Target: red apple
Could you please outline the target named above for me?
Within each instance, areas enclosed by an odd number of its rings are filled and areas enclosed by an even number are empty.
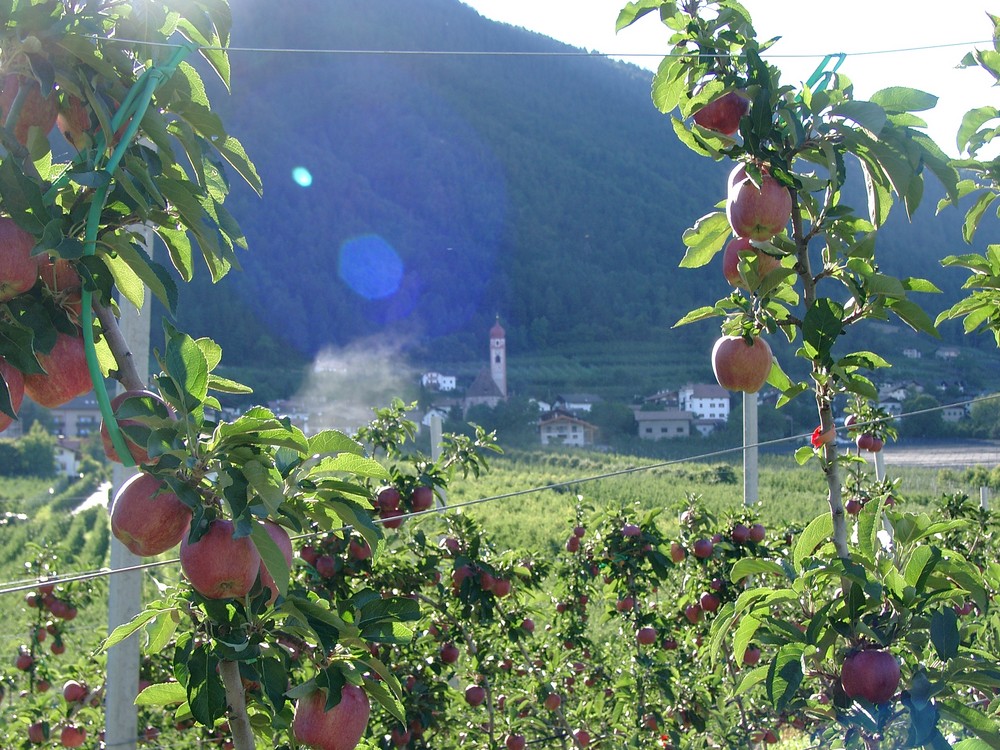
[[[895,695],[901,676],[899,663],[891,653],[881,650],[872,649],[855,652],[846,658],[841,670],[841,684],[846,695],[851,698],[862,698],[874,704],[886,703]]]
[[[65,682],[62,691],[64,699],[69,703],[73,703],[82,702],[86,697],[88,693],[88,689],[78,681],[72,680]]]
[[[744,652],[743,659],[743,663],[748,666],[755,666],[759,661],[761,654],[760,648],[755,647],[748,647]]]
[[[672,561],[676,564],[682,562],[686,557],[686,551],[683,546],[676,542],[672,542],[670,549],[670,556]]]
[[[465,691],[465,701],[471,706],[476,707],[481,705],[485,700],[486,696],[486,692],[484,688],[478,685],[469,685]]]
[[[756,270],[758,277],[762,278],[775,269],[781,267],[780,260],[754,247],[748,238],[736,237],[727,244],[723,254],[723,273],[728,282],[734,287],[745,289],[749,288],[740,271],[739,263],[742,255],[749,254],[757,258]]]
[[[376,499],[376,507],[381,511],[386,511],[398,509],[400,501],[400,492],[395,486],[387,486],[382,488],[377,492]]]
[[[510,579],[496,579],[492,589],[494,595],[499,598],[504,598],[509,595],[512,585]]]
[[[749,537],[750,541],[756,544],[763,542],[766,534],[766,528],[760,523],[755,523],[750,528],[750,532]]]
[[[46,374],[31,374],[24,377],[25,393],[38,404],[47,408],[54,408],[90,391],[93,387],[85,356],[83,339],[81,335],[72,336],[58,332],[53,348],[48,353],[38,353],[37,358]]]
[[[714,594],[705,592],[700,598],[700,604],[703,610],[707,612],[713,612],[717,611],[720,605],[719,597]]]
[[[695,556],[700,559],[705,559],[711,556],[714,550],[714,545],[711,540],[702,538],[695,541],[693,545],[693,551]]]
[[[192,516],[192,510],[170,491],[166,483],[150,474],[138,473],[128,479],[120,488],[113,501],[111,513],[111,528],[113,535],[134,554],[142,557],[158,555],[178,545],[188,533]]]
[[[29,671],[34,664],[34,659],[28,652],[23,652],[19,653],[15,661],[15,666],[18,670],[25,671]]]
[[[408,729],[398,726],[394,726],[390,733],[390,740],[393,746],[398,747],[404,747],[408,745],[412,738],[412,732]]]
[[[617,611],[622,612],[630,610],[634,607],[634,597],[628,596],[621,599],[616,603],[616,607]]]
[[[750,102],[743,91],[730,91],[711,101],[693,114],[693,119],[695,123],[704,128],[731,137],[738,132],[740,120],[749,110]]]
[[[40,256],[32,256],[31,252],[36,243],[34,236],[19,227],[10,217],[0,217],[0,302],[8,301],[32,288],[38,277],[41,260]]]
[[[730,535],[732,542],[736,544],[744,544],[749,541],[750,535],[750,529],[744,524],[738,522],[733,528]]]
[[[164,410],[168,409],[164,401],[154,392],[143,390],[131,390],[119,394],[111,400],[112,411],[116,413],[125,402],[134,399],[149,399],[163,406]],[[122,435],[135,463],[140,464],[156,463],[151,460],[146,446],[134,441],[123,430]],[[113,462],[122,463],[112,441],[107,425],[102,421],[100,428],[100,432],[102,443],[106,456]],[[125,418],[115,418],[120,428],[132,427],[141,425],[141,421]]]
[[[60,738],[61,746],[71,748],[82,747],[86,739],[86,730],[82,727],[73,725],[69,725],[62,728]]]
[[[565,544],[566,551],[573,553],[577,552],[580,548],[580,538],[575,535],[570,535]]]
[[[207,532],[196,543],[190,543],[186,537],[181,541],[180,558],[182,570],[193,586],[202,596],[211,599],[221,599],[245,596],[254,585],[261,565],[260,556],[249,537],[234,538],[234,525],[230,520],[218,519],[211,522]]]
[[[337,562],[332,556],[324,554],[317,557],[315,561],[315,567],[318,573],[322,578],[329,579],[334,577],[337,572]]]
[[[582,748],[585,748],[589,746],[591,739],[589,733],[583,729],[579,729],[574,732],[574,737],[578,746]]]
[[[625,537],[637,537],[641,535],[641,529],[638,525],[630,523],[625,523],[622,528],[622,535]]]
[[[882,448],[884,444],[883,440],[869,433],[862,433],[856,437],[856,443],[859,449],[874,453],[878,453]]]
[[[23,145],[27,145],[31,127],[37,127],[43,137],[51,131],[55,123],[58,112],[58,100],[53,90],[45,93],[49,95],[44,95],[37,80],[13,72],[0,76],[0,111],[4,120],[21,88],[28,87],[28,93],[23,102],[14,130],[15,139]]]
[[[263,523],[265,530],[281,551],[286,563],[290,568],[293,558],[293,548],[288,532],[282,526],[267,518]],[[260,568],[261,585],[268,588],[272,592],[268,603],[273,604],[278,595],[278,589],[273,577],[262,560]]]
[[[506,750],[524,750],[527,741],[523,735],[514,733],[507,736],[505,740],[505,746]]]
[[[292,724],[292,733],[297,742],[317,750],[353,750],[359,742],[367,726],[370,714],[370,705],[368,697],[363,689],[348,683],[342,688],[339,702],[330,710],[326,711],[327,694],[325,690],[320,689],[297,701]]]
[[[410,501],[412,511],[417,512],[426,511],[433,507],[435,496],[432,488],[428,486],[418,486],[413,491]]]
[[[637,642],[641,645],[650,645],[656,642],[657,636],[657,632],[655,628],[647,626],[641,628],[637,631],[636,638]]]
[[[0,374],[7,386],[9,398],[14,412],[18,412],[23,401],[24,393],[24,379],[22,373],[0,356]],[[0,432],[6,429],[14,420],[11,416],[0,412]]]
[[[574,535],[581,538],[585,536],[586,531],[585,527],[581,525],[575,526],[573,531]]]
[[[351,539],[348,545],[348,552],[351,557],[359,561],[370,559],[372,555],[372,551],[367,542],[363,540],[359,541]]]
[[[863,507],[863,503],[859,499],[852,497],[845,504],[845,510],[848,514],[853,516],[859,514]]]
[[[550,711],[556,711],[561,705],[561,698],[559,694],[555,693],[550,693],[543,699],[543,704],[546,709]]]
[[[768,240],[776,234],[784,230],[791,217],[792,201],[790,191],[765,172],[762,177],[760,186],[755,185],[747,173],[745,166],[739,165],[732,172],[729,179],[729,188],[726,207],[727,217],[734,233],[738,236],[760,241]]]
[[[396,509],[380,510],[379,515],[382,520],[382,524],[385,528],[396,529],[400,527],[404,521],[405,511],[396,507]]]
[[[79,274],[70,261],[63,259],[52,259],[45,256],[38,265],[38,274],[56,304],[69,314],[72,320],[78,323],[82,313],[82,302],[81,298],[82,284]]]
[[[698,604],[692,604],[685,607],[684,613],[686,618],[691,624],[695,624],[701,620],[702,614],[702,607]]]
[[[447,664],[452,664],[458,661],[459,654],[459,650],[452,642],[447,642],[441,648],[439,654],[441,661]]]
[[[45,743],[48,735],[48,730],[46,725],[41,722],[35,722],[28,727],[28,738],[31,743],[37,744],[41,744]]]
[[[719,385],[728,390],[755,393],[761,389],[766,382],[772,367],[772,355],[770,347],[764,339],[755,336],[749,342],[741,336],[722,336],[715,343],[712,353],[712,364],[714,373]]]
[[[522,629],[529,633],[533,633],[535,629],[535,624],[533,620],[529,618],[525,618],[520,625]]]

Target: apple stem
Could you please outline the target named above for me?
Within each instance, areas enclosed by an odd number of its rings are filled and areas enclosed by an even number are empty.
[[[219,665],[220,673],[225,689],[228,711],[228,718],[232,733],[232,738],[235,750],[256,750],[256,745],[246,707],[245,694],[239,670],[238,662],[227,660],[222,660]]]

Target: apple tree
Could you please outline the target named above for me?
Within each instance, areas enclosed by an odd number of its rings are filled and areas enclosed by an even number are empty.
[[[349,436],[329,431],[308,438],[288,421],[258,406],[232,422],[220,421],[218,393],[247,393],[250,389],[216,374],[222,350],[209,339],[195,339],[164,322],[165,342],[154,383],[147,383],[117,325],[130,306],[140,307],[148,290],[172,313],[178,304],[177,283],[205,271],[216,281],[239,264],[237,255],[248,243],[224,204],[233,174],[261,193],[260,178],[240,143],[212,110],[200,70],[210,71],[228,87],[230,10],[225,0],[147,2],[0,0],[0,196],[0,407],[5,423],[15,417],[25,394],[43,406],[56,406],[94,388],[105,415],[109,451],[147,476],[140,502],[152,501],[158,513],[137,513],[123,496],[117,527],[123,541],[150,555],[180,541],[186,584],[150,605],[136,620],[112,634],[108,646],[143,627],[149,649],[160,650],[176,635],[174,681],[152,686],[137,699],[144,705],[179,705],[178,715],[211,727],[227,719],[235,748],[254,748],[256,734],[270,744],[292,733],[315,746],[317,724],[361,736],[372,696],[398,712],[399,686],[366,647],[372,633],[412,617],[410,600],[361,594],[345,603],[288,594],[291,534],[311,529],[356,528],[377,557],[383,550],[382,534],[371,518],[370,481],[387,478],[386,470]],[[278,624],[312,645],[308,663],[290,664],[273,637]],[[172,270],[151,257],[141,237],[144,229],[156,234]],[[112,409],[103,382],[110,375],[131,395]],[[246,703],[247,672],[267,687]]]
[[[980,182],[960,181],[956,166],[922,130],[927,125],[918,113],[936,106],[934,95],[910,88],[888,87],[860,101],[846,75],[821,69],[801,87],[782,82],[780,71],[762,58],[774,41],[758,41],[749,12],[736,0],[637,0],[620,11],[619,30],[654,12],[669,30],[671,48],[654,77],[651,96],[682,142],[704,157],[732,162],[724,208],[703,215],[684,235],[683,267],[704,267],[721,254],[722,273],[736,289],[731,295],[688,313],[678,325],[722,316],[722,336],[713,353],[713,367],[722,386],[754,394],[767,382],[782,392],[778,405],[808,393],[816,404],[818,423],[810,445],[796,451],[801,464],[816,457],[826,478],[829,512],[814,521],[798,541],[792,565],[733,567],[732,580],[747,587],[738,600],[721,611],[713,631],[744,644],[757,633],[780,647],[754,675],[777,710],[803,710],[835,720],[832,731],[850,746],[943,746],[948,720],[957,722],[991,743],[999,726],[991,710],[967,701],[969,693],[990,692],[995,685],[979,685],[979,669],[992,670],[996,658],[964,647],[949,600],[973,595],[983,607],[995,586],[994,573],[969,564],[959,551],[940,548],[935,537],[949,526],[892,509],[883,480],[843,471],[865,461],[860,453],[878,451],[890,429],[869,404],[878,397],[870,374],[891,363],[860,346],[859,324],[895,318],[918,331],[937,336],[934,323],[913,297],[938,290],[928,279],[891,277],[880,269],[879,231],[892,211],[916,212],[929,174],[942,184],[949,203],[982,189],[966,223],[967,233],[996,196],[988,182],[990,165],[980,165]],[[839,453],[835,439],[834,403],[855,400],[859,454]],[[793,380],[771,356],[765,337],[779,334],[796,345],[809,379]],[[994,132],[982,127],[997,112],[983,110],[966,118],[963,140],[972,147],[988,141]],[[871,499],[855,518],[845,508],[845,489]],[[979,325],[995,307],[985,303],[965,323]],[[847,183],[864,185],[861,211]],[[774,573],[789,583],[777,589],[761,573]],[[881,673],[882,687],[869,689],[868,676]],[[803,684],[815,687],[813,697],[799,695]],[[905,687],[896,700],[902,660]],[[995,68],[995,52],[978,56]]]

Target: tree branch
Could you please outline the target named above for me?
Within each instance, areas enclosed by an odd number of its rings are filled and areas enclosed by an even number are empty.
[[[104,337],[114,357],[119,370],[112,376],[122,384],[126,390],[141,390],[146,388],[146,383],[139,373],[134,357],[127,342],[121,332],[116,318],[110,308],[99,304],[95,302],[93,306],[95,314],[100,323]]]
[[[234,661],[224,660],[219,665],[220,673],[225,689],[228,708],[228,718],[235,750],[256,750],[256,745],[246,708],[245,693],[240,675],[238,663]]]

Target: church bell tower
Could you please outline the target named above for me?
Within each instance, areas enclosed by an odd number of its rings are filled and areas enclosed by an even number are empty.
[[[502,395],[506,400],[507,394],[506,351],[506,344],[505,331],[499,322],[499,315],[497,321],[490,331],[490,371],[492,378]]]

